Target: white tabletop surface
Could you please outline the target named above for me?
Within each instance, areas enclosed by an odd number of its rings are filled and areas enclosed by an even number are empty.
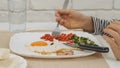
[[[34,30],[38,29],[43,30],[53,30],[55,28],[56,24],[57,23],[47,22],[37,22],[35,23],[27,23],[26,30]],[[120,68],[120,61],[116,61],[112,51],[110,48],[110,52],[105,54],[102,54],[107,62],[109,64],[110,68]],[[107,44],[106,41],[101,37],[103,36],[98,35],[94,35],[98,40],[101,44],[101,45],[106,46],[110,47],[109,46],[108,42]],[[0,30],[9,30],[9,24],[7,23],[0,23]],[[61,29],[66,29],[64,27],[60,26]]]

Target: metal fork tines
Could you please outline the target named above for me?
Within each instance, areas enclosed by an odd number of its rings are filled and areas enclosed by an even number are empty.
[[[58,22],[57,25],[55,29],[53,30],[52,35],[53,36],[55,36],[60,35],[60,31],[59,24]]]
[[[60,31],[59,24],[58,22],[56,27],[52,32],[52,36],[55,36],[60,35]],[[68,5],[69,1],[70,0],[65,0],[63,5],[63,9],[66,9]],[[62,19],[62,16],[61,17]]]

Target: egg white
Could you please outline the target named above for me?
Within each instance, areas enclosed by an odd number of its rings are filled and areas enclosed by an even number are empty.
[[[48,43],[48,46],[31,46],[31,44],[27,44],[27,49],[29,49],[30,51],[32,51],[32,52],[38,52],[38,53],[42,53],[42,52],[49,52],[49,53],[55,52],[61,49],[72,49],[72,47],[70,47],[63,44],[61,42],[55,41],[53,45],[50,45],[52,43],[48,41],[44,41],[44,42]],[[42,40],[43,41],[43,40]]]

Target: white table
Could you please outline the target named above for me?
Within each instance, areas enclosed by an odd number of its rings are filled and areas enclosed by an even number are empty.
[[[38,23],[27,23],[26,30],[35,30],[33,29],[37,30],[35,29],[48,30],[53,30],[55,28],[56,24],[57,23],[47,22],[40,22]],[[120,61],[116,61],[111,49],[110,48],[110,52],[106,54],[102,54],[107,62],[109,64],[110,68],[120,68]],[[108,42],[107,44],[106,41],[101,37],[103,36],[97,35],[94,36],[97,38],[101,45],[106,46],[110,47],[109,46]],[[7,23],[0,23],[0,30],[9,30],[9,24]],[[64,27],[60,26],[61,29],[66,29]]]

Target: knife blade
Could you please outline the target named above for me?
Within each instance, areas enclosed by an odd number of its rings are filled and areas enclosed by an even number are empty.
[[[86,45],[82,44],[78,45],[75,44],[63,43],[64,44],[71,47],[78,48],[85,50],[88,50],[97,52],[104,53],[108,53],[109,52],[109,48],[107,47],[102,47],[97,45],[97,46],[92,45],[88,45],[84,44]]]

